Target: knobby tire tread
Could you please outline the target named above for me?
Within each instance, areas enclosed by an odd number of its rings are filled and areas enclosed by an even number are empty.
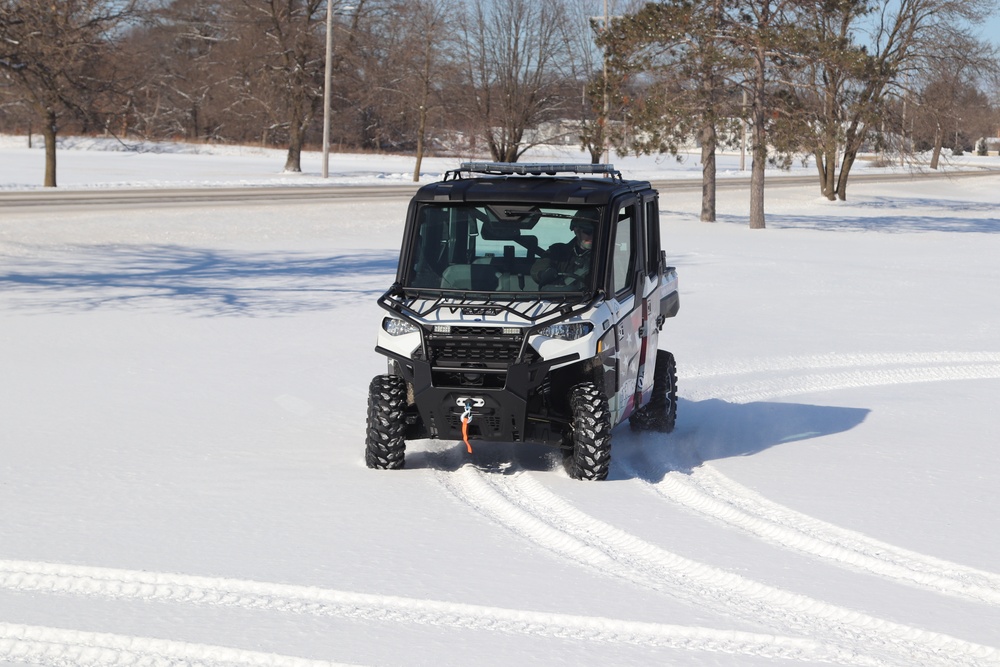
[[[568,457],[568,471],[571,477],[584,480],[606,480],[610,468],[611,446],[611,431],[610,412],[607,400],[601,391],[591,381],[575,385],[570,392],[570,403],[572,414],[571,450]]]
[[[375,469],[401,469],[405,462],[405,438],[406,424],[405,420],[407,389],[405,381],[400,377],[388,375],[374,377],[369,388],[366,439],[366,466]]]
[[[676,364],[673,354],[664,350],[657,350],[656,365],[654,371],[652,396],[649,403],[635,411],[629,420],[632,431],[649,430],[664,433],[669,433],[673,430],[676,422],[677,406],[677,379]]]

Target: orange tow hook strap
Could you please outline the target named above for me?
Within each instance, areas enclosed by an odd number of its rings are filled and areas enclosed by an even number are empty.
[[[465,406],[465,410],[462,416],[462,429],[463,441],[466,443],[467,451],[470,455],[472,452],[472,448],[468,438],[468,424],[472,421],[471,403],[467,402]]]

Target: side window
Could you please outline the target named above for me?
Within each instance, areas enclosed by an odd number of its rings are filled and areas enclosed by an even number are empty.
[[[660,253],[661,249],[659,227],[658,203],[655,198],[645,202],[646,243],[647,245],[647,257],[646,264],[647,272],[654,280],[657,275],[660,261]]]
[[[612,293],[618,295],[633,288],[635,266],[636,228],[635,206],[620,207],[615,226],[614,237],[611,256]]]

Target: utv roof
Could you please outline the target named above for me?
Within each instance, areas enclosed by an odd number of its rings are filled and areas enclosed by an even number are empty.
[[[611,164],[572,164],[465,162],[456,170],[447,172],[443,181],[424,186],[417,191],[414,200],[424,202],[520,202],[544,204],[606,204],[615,196],[624,192],[638,192],[652,189],[649,182],[624,180]]]

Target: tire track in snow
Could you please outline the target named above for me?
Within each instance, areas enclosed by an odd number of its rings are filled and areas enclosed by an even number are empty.
[[[91,597],[239,607],[380,622],[408,623],[459,629],[481,630],[580,641],[626,644],[658,648],[751,655],[771,659],[808,660],[866,667],[881,667],[886,664],[821,641],[754,633],[509,609],[421,599],[347,592],[313,587],[220,578],[19,561],[0,561],[0,588],[14,591]],[[208,649],[173,642],[109,635],[92,635],[73,631],[0,624],[0,658],[27,660],[22,655],[50,656],[42,664],[111,666],[149,663],[142,656],[154,653],[176,660],[164,664],[201,664],[212,667],[229,663],[194,660]],[[103,646],[95,638],[105,637],[112,647],[122,645],[121,654],[109,655],[108,662],[57,662],[55,657],[68,655],[82,647]],[[236,664],[308,667],[320,662],[254,663],[255,656],[248,653],[246,662]],[[158,641],[159,652],[144,648]]]
[[[868,653],[862,659],[884,664],[959,665],[1000,664],[1000,650],[994,648],[879,618],[771,586],[672,553],[581,512],[523,472],[508,476],[485,474],[467,464],[452,473],[440,473],[440,480],[456,497],[522,537],[564,558],[702,607],[776,629],[800,633],[834,646],[841,644],[854,650],[860,640]]]
[[[882,386],[964,380],[1000,379],[1000,362],[947,365],[925,364],[891,368],[875,368],[863,370],[851,369],[830,373],[812,374],[794,378],[784,377],[740,383],[729,386],[700,389],[684,397],[693,400],[702,400],[708,398],[715,398],[737,403],[748,403],[816,392]]]
[[[636,469],[632,461],[619,461],[629,474],[645,481],[656,493],[685,507],[778,546],[851,569],[936,592],[992,605],[1000,605],[1000,575],[910,551],[822,521],[769,500],[724,475],[707,463],[683,472],[669,471],[659,482],[649,482],[650,476]],[[810,370],[816,368],[849,367],[865,364],[877,367],[830,374],[816,374],[788,380],[742,385],[716,397],[736,403],[744,403],[821,390],[825,391],[920,382],[1000,378],[1000,353],[958,353],[863,355],[832,355],[752,361],[735,369],[732,374],[760,371],[767,368]],[[981,363],[995,359],[999,363]]]
[[[937,352],[915,353],[898,352],[882,353],[838,353],[770,358],[763,357],[746,359],[742,358],[729,361],[685,366],[685,374],[690,377],[711,377],[740,375],[764,372],[827,369],[840,368],[851,369],[861,367],[881,367],[895,365],[907,366],[924,365],[948,365],[1000,363],[1000,352],[979,351],[975,352]]]
[[[657,494],[689,509],[759,538],[763,541],[850,569],[935,592],[991,605],[1000,605],[1000,575],[972,568],[904,549],[802,514],[765,498],[725,476],[706,464],[687,473],[669,472],[658,482],[645,482]],[[627,473],[638,478],[643,477],[629,462],[621,462]]]
[[[350,667],[344,663],[314,660],[225,647],[116,634],[87,632],[49,627],[0,623],[0,660],[51,667],[161,667],[176,666],[225,667]]]

